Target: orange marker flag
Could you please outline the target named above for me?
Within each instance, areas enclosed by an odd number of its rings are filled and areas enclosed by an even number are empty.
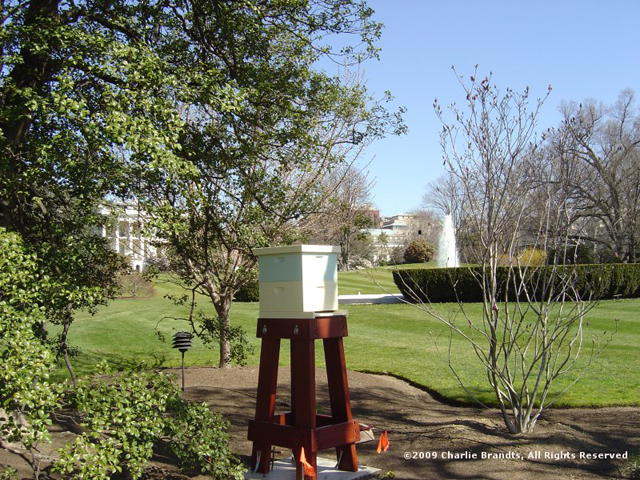
[[[304,448],[301,448],[300,459],[299,459],[303,466],[304,470],[304,475],[309,476],[313,476],[315,475],[315,471],[312,465],[308,463],[304,452]]]
[[[377,449],[377,453],[380,454],[383,450],[387,451],[389,447],[388,432],[385,430],[381,435],[378,444]]]

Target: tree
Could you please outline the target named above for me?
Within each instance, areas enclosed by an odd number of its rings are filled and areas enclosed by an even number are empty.
[[[0,367],[0,448],[12,450],[11,443],[19,443],[29,451],[36,450],[39,443],[49,439],[48,425],[51,411],[59,405],[59,391],[47,381],[54,362],[53,354],[40,340],[37,334],[43,315],[42,308],[43,292],[52,291],[49,279],[38,274],[34,257],[26,252],[19,236],[0,227]],[[32,467],[37,476],[39,469],[39,459],[36,455],[26,456],[16,449]]]
[[[579,105],[567,102],[561,108],[564,118],[560,127],[550,133],[550,148],[559,168],[564,170],[572,206],[572,220],[573,236],[576,242],[593,242],[614,253],[622,261],[637,262],[639,257],[640,219],[640,115],[637,110],[633,90],[624,90],[613,107],[606,107],[593,101],[586,101]]]
[[[436,215],[432,211],[425,209],[416,209],[410,212],[409,218],[406,220],[408,228],[407,237],[407,244],[413,240],[422,238],[432,245],[436,244],[438,240],[441,228],[440,222]]]
[[[481,322],[475,322],[462,307],[463,325],[425,305],[421,306],[468,341],[487,372],[487,378],[508,429],[512,433],[531,433],[541,413],[563,392],[554,392],[551,387],[558,378],[571,372],[583,347],[584,316],[592,304],[589,299],[580,297],[570,268],[560,268],[557,263],[549,267],[530,265],[518,252],[525,246],[544,249],[566,250],[569,245],[567,222],[570,206],[561,184],[560,172],[540,154],[535,133],[538,112],[547,97],[531,102],[528,89],[521,93],[508,89],[503,93],[492,82],[491,76],[476,80],[477,70],[468,80],[458,77],[466,98],[465,109],[454,104],[449,107],[454,120],[449,124],[437,100],[434,105],[443,125],[441,138],[446,166],[463,187],[462,214],[473,223],[481,253],[481,273],[473,275],[481,286],[483,297]],[[506,280],[500,281],[497,263],[506,255],[513,261],[508,262]],[[462,381],[449,361],[453,373]],[[530,218],[537,220],[532,229]],[[534,211],[529,207],[538,204]]]
[[[454,220],[458,218],[461,206],[460,203],[463,196],[462,188],[456,176],[449,172],[426,185],[426,190],[422,198],[422,205],[425,209],[438,212],[442,215],[451,215]]]
[[[156,2],[31,0],[26,2],[11,1],[3,3],[0,102],[0,171],[0,224],[22,236],[26,247],[38,254],[39,269],[51,276],[64,277],[69,290],[50,304],[49,318],[64,325],[60,351],[67,356],[66,336],[75,310],[103,304],[116,290],[117,257],[93,229],[105,221],[98,213],[98,205],[107,198],[120,198],[155,210],[160,232],[179,235],[183,207],[199,207],[209,218],[192,229],[215,227],[220,233],[229,231],[227,222],[239,214],[246,221],[238,227],[251,234],[247,225],[261,221],[257,212],[267,212],[282,225],[300,212],[277,208],[281,204],[304,206],[316,194],[300,190],[303,195],[293,202],[295,187],[313,179],[316,164],[330,165],[335,151],[323,150],[317,135],[335,133],[336,142],[362,144],[364,139],[379,135],[388,123],[375,121],[386,115],[377,105],[368,110],[361,108],[364,90],[346,92],[337,81],[310,68],[321,55],[353,63],[377,54],[373,42],[380,32],[380,25],[369,20],[372,12],[362,1],[269,2],[201,1]],[[249,252],[245,243],[229,248],[226,237],[216,236],[216,259],[227,250],[225,263],[207,271],[219,273],[240,264]],[[359,34],[363,48],[333,52],[325,38],[336,33]],[[219,182],[207,192],[196,192],[191,189],[203,164],[209,171],[208,180]],[[227,298],[238,284],[233,278],[224,289],[215,281],[214,299]],[[363,116],[353,116],[350,130],[332,129],[359,109]],[[220,312],[228,310],[226,303],[216,299]],[[186,253],[189,245],[176,248],[175,253]],[[340,103],[340,110],[330,108]]]
[[[177,143],[167,150],[170,161],[147,169],[143,156],[136,156],[138,189],[137,198],[143,209],[151,215],[158,238],[164,240],[175,270],[192,292],[189,321],[195,333],[220,343],[220,366],[229,366],[233,352],[230,338],[239,332],[230,326],[229,311],[234,293],[255,277],[253,248],[293,242],[296,233],[295,226],[306,213],[316,210],[323,196],[322,176],[344,164],[352,146],[356,149],[397,126],[398,118],[371,101],[362,85],[349,85],[314,69],[315,62],[324,55],[336,56],[321,44],[325,34],[354,33],[362,39],[364,51],[345,50],[348,58],[372,56],[379,26],[370,20],[371,10],[358,1],[318,1],[310,2],[252,2],[250,10],[241,2],[223,2],[224,9],[217,4],[185,4],[180,10],[181,34],[193,50],[186,50],[179,99],[183,124],[178,130]],[[196,292],[209,299],[217,311],[214,319],[203,314],[195,305]]]
[[[436,180],[427,184],[425,193],[422,198],[422,205],[425,209],[437,212],[442,216],[450,215],[454,226],[457,250],[469,263],[476,263],[481,261],[481,253],[479,248],[479,238],[473,227],[473,221],[463,216],[465,212],[462,206],[464,195],[463,188],[458,177],[449,171]]]
[[[341,249],[340,258],[340,267],[345,270],[349,270],[362,254],[372,254],[370,236],[364,229],[372,227],[371,217],[367,214],[371,204],[371,191],[375,183],[369,179],[367,172],[357,169],[350,163],[327,174],[323,180],[322,185],[324,201],[318,205],[318,211],[311,214],[302,223],[301,228],[307,238],[316,243],[339,245]]]
[[[106,220],[98,214],[98,205],[109,195],[122,195],[129,189],[127,169],[131,154],[143,151],[155,159],[160,155],[160,144],[167,144],[176,123],[167,108],[164,86],[174,77],[158,68],[160,58],[152,51],[156,38],[154,26],[161,22],[157,6],[115,2],[61,2],[57,0],[33,0],[24,2],[10,1],[3,3],[0,48],[2,59],[0,75],[0,225],[21,236],[25,249],[36,255],[39,273],[57,279],[59,288],[52,292],[46,305],[46,318],[63,326],[57,349],[69,365],[67,338],[74,311],[81,308],[93,309],[117,292],[116,275],[124,266],[95,229]]]

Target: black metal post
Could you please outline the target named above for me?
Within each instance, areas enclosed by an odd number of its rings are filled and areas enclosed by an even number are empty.
[[[173,348],[177,348],[181,352],[182,360],[182,391],[185,392],[185,372],[184,357],[185,353],[192,345],[192,337],[191,333],[187,332],[176,332],[173,337]]]
[[[181,351],[182,357],[182,390],[184,393],[185,389],[185,375],[184,362],[184,358],[185,350]]]

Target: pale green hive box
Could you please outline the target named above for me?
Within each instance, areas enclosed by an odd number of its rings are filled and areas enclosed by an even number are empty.
[[[259,297],[261,318],[312,318],[320,312],[325,313],[338,311],[337,255],[341,247],[317,245],[296,245],[292,246],[261,248],[256,249],[252,252],[259,258]]]

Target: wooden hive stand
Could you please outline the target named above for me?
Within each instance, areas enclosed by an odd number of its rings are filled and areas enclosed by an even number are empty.
[[[304,475],[305,480],[315,480],[317,475],[317,452],[335,447],[339,470],[356,472],[358,468],[355,443],[361,438],[358,421],[352,419],[343,343],[342,337],[347,336],[347,320],[345,315],[298,319],[258,318],[257,336],[262,340],[255,419],[249,422],[248,439],[253,442],[251,465],[253,470],[265,474],[269,472],[272,445],[292,449],[296,464],[296,478],[300,479],[305,469],[299,460],[302,447],[308,463],[313,467],[314,475]],[[282,339],[290,339],[291,371],[291,412],[275,413],[275,406],[280,345]],[[317,338],[323,341],[330,399],[331,415],[317,415],[316,410],[315,351],[314,343]]]

